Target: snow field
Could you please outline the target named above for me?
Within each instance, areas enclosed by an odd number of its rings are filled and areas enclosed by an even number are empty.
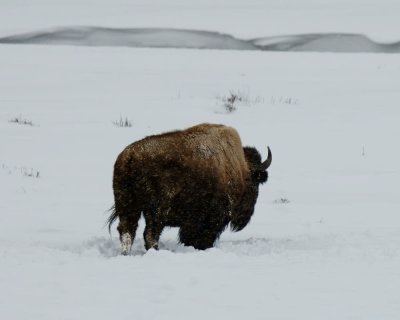
[[[396,319],[399,312],[400,253],[398,169],[400,153],[396,147],[396,139],[399,135],[400,60],[396,55],[283,53],[195,50],[62,47],[1,45],[0,50],[0,192],[0,311],[4,319],[109,319],[114,316],[123,319],[244,319]],[[237,128],[245,145],[254,145],[266,157],[268,144],[274,156],[268,183],[261,187],[255,214],[249,225],[239,233],[225,232],[215,248],[203,252],[177,245],[175,229],[168,230],[161,236],[160,251],[144,252],[141,223],[131,256],[121,258],[115,226],[110,239],[104,225],[112,199],[111,181],[113,164],[118,153],[128,144],[147,135],[190,126],[203,121],[228,124]],[[250,102],[238,104],[235,112],[227,113],[220,99],[231,91],[242,92]],[[122,116],[132,120],[132,128],[118,128],[112,124]],[[33,121],[33,126],[15,124],[8,121],[19,116]],[[40,172],[39,178],[29,176],[29,172]]]

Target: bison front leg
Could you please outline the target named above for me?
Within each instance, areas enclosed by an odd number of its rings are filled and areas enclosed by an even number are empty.
[[[213,247],[216,241],[219,237],[222,232],[225,228],[225,225],[221,224],[222,225],[216,225],[212,226],[202,225],[201,227],[195,226],[185,226],[180,228],[179,234],[179,238],[180,242],[186,246],[192,246],[196,249],[201,250],[205,250]]]
[[[210,234],[205,235],[203,230],[197,230],[193,228],[185,228],[185,227],[180,229],[179,234],[179,241],[186,246],[192,246],[196,249],[201,250],[205,250],[213,247],[214,243],[215,242],[217,238],[217,234]]]

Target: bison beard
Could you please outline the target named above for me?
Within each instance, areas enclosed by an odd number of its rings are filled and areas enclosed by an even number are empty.
[[[233,231],[242,230],[250,221],[258,195],[259,184],[267,181],[268,175],[266,171],[271,162],[271,154],[269,149],[267,160],[262,164],[260,155],[256,149],[248,147],[243,148],[236,130],[222,125],[202,124],[185,130],[172,132],[145,138],[126,147],[117,158],[114,168],[113,186],[115,202],[112,213],[108,220],[109,228],[115,220],[119,219],[118,229],[122,246],[122,254],[128,254],[136,233],[138,222],[143,213],[145,220],[144,240],[146,249],[158,248],[158,241],[164,227],[179,227],[179,241],[185,245],[204,250],[211,247],[230,222]]]

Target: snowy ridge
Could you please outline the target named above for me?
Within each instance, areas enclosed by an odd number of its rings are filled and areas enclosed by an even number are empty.
[[[27,44],[77,45],[78,46],[94,46],[99,47],[103,46],[130,47],[178,48],[213,49],[242,50],[256,50],[257,47],[246,41],[240,40],[228,35],[214,32],[172,29],[146,28],[119,29],[113,28],[88,27],[68,27],[64,28],[51,29],[18,35],[0,38],[0,43]]]
[[[400,53],[400,42],[386,44],[376,42],[364,35],[335,33],[327,34],[306,34],[259,38],[246,40],[236,38],[230,35],[216,32],[165,28],[114,28],[92,27],[63,27],[7,36],[0,39],[0,43],[7,44],[34,44],[109,47],[138,47],[171,48],[211,49],[234,50],[294,51],[319,52],[363,52],[386,53]]]
[[[364,52],[387,53],[400,53],[400,42],[396,42],[388,44],[379,43],[372,40],[365,35],[357,34],[349,34],[333,33],[331,34],[313,34],[293,35],[278,37],[269,37],[257,39],[252,41],[254,45],[263,50],[274,51],[287,51],[320,52],[356,52],[360,53]]]

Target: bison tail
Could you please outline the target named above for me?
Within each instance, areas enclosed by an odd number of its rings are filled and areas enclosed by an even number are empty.
[[[108,211],[112,212],[111,213],[111,214],[107,220],[106,225],[108,225],[108,228],[110,234],[111,232],[111,227],[112,225],[118,217],[118,214],[116,212],[115,205],[113,205]]]

